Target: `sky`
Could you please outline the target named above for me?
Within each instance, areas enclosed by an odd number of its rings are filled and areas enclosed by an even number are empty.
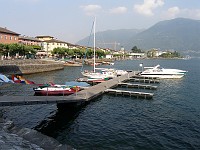
[[[33,37],[41,35],[48,35],[60,40],[74,44],[78,41],[91,34],[92,24],[94,20],[94,16],[96,16],[96,32],[101,31],[123,29],[146,29],[163,20],[167,20],[181,17],[200,20],[200,0],[0,0],[0,27],[5,27],[10,30],[26,36]]]

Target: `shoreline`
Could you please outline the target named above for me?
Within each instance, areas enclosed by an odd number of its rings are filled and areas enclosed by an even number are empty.
[[[69,150],[75,150],[71,146],[64,144],[59,143],[57,140],[51,137],[45,135],[35,130],[27,128],[20,128],[14,125],[13,121],[8,120],[4,120],[1,115],[0,118],[0,143],[1,141],[0,149],[35,149],[40,150],[51,149],[60,150],[64,149]]]
[[[31,60],[27,59],[29,60],[6,60],[0,61],[0,71],[1,73],[10,75],[13,74],[32,74],[36,73],[52,71],[56,70],[60,70],[64,69],[63,63],[59,62],[44,60],[33,59]]]

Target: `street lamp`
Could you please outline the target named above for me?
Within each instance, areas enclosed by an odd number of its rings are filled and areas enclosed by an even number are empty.
[[[48,49],[49,43],[47,43],[47,59],[48,57]]]

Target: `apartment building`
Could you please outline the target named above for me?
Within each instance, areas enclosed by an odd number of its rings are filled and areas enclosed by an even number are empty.
[[[40,40],[41,42],[42,40],[42,45],[41,43],[43,51],[49,56],[50,56],[52,51],[53,51],[54,48],[62,47],[67,48],[69,48],[68,43],[66,42],[55,39],[53,38],[55,37],[49,36],[36,36],[36,38]]]
[[[17,33],[7,29],[8,28],[4,28],[0,27],[0,43],[6,44],[17,43],[20,41],[18,39],[20,34]]]
[[[26,45],[34,45],[41,46],[42,41],[38,39],[33,37],[23,36],[19,36],[19,43]]]

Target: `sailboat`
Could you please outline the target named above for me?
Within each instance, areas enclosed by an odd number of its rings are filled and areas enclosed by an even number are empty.
[[[96,80],[94,79],[101,79],[103,80],[116,77],[118,75],[113,71],[109,71],[101,70],[100,72],[96,72],[96,64],[95,66],[96,62],[95,58],[96,52],[95,54],[96,42],[95,34],[96,30],[95,32],[96,24],[96,16],[93,23],[93,42],[94,40],[93,44],[94,44],[93,46],[94,52],[93,65],[94,63],[93,67],[93,71],[90,71],[86,70],[82,72],[81,72],[83,76],[87,77],[92,80],[92,79]]]

